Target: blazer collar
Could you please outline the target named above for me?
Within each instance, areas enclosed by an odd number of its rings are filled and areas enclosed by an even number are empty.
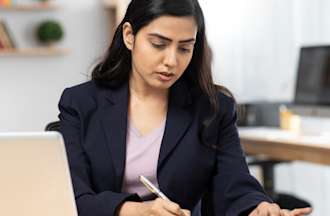
[[[191,96],[186,83],[182,80],[178,80],[170,89],[169,101],[167,115],[166,124],[161,146],[159,158],[158,163],[158,173],[166,161],[166,159],[175,148],[181,138],[185,133],[189,126],[192,118],[190,113],[189,106],[192,102]]]
[[[114,179],[116,187],[117,192],[121,192],[122,185],[125,165],[126,151],[126,135],[127,127],[128,93],[128,88],[127,84],[125,84],[115,89],[109,88],[102,88],[101,93],[104,98],[99,118],[101,119],[102,127],[104,131],[106,139],[106,143],[109,148],[111,158],[113,162],[113,167],[115,171],[116,175]]]
[[[127,125],[128,103],[128,85],[127,83],[115,89],[104,89],[103,94],[106,99],[105,105],[102,110],[100,116],[108,145],[116,173],[116,189],[120,192],[123,180],[126,158],[126,145]],[[189,112],[188,105],[192,104],[191,96],[186,84],[181,79],[171,87],[170,92],[167,116],[164,134],[161,145],[157,168],[157,176],[165,164],[167,158],[175,148],[191,123],[192,118]],[[159,181],[160,186],[161,188],[161,183]]]
[[[112,104],[122,104],[126,102],[127,104],[128,100],[128,83],[125,83],[115,88],[105,87],[102,88],[102,93],[103,95],[107,100],[109,102]]]

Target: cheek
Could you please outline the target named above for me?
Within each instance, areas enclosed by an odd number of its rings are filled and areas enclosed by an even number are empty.
[[[139,43],[138,46],[134,47],[133,51],[132,52],[132,57],[135,64],[138,68],[141,71],[149,73],[152,72],[153,68],[159,63],[159,55],[149,44],[145,43]]]

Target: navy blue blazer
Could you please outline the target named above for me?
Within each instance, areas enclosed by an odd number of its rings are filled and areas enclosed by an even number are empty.
[[[236,114],[233,100],[219,92],[220,106],[220,111],[215,120],[209,128],[200,134],[203,120],[211,113],[210,106],[204,96],[199,96],[188,90],[183,81],[178,81],[170,90],[168,110],[164,135],[162,140],[157,169],[157,177],[160,189],[165,194],[173,201],[177,203],[183,208],[191,210],[201,201],[201,215],[206,216],[232,216],[245,215],[262,201],[270,201],[257,181],[250,175],[240,143],[236,126]],[[100,88],[93,80],[65,90],[59,103],[60,130],[64,137],[79,216],[109,216],[116,215],[116,209],[123,201],[141,201],[140,197],[136,194],[121,193],[125,164],[128,97],[128,85],[125,84],[117,88]],[[208,146],[218,146],[218,150],[214,149]]]

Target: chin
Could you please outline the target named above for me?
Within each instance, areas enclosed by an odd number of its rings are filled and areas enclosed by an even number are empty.
[[[167,90],[174,84],[171,82],[166,83],[156,82],[158,83],[153,83],[149,86],[151,86],[156,89],[163,90]]]
[[[157,78],[153,77],[150,78],[152,79],[145,79],[147,85],[153,89],[164,90],[168,90],[170,89],[172,85],[174,85],[177,80],[178,80],[177,77],[173,77],[173,79],[168,81],[162,81]]]
[[[168,90],[172,85],[173,84],[169,85],[166,85],[162,84],[164,85],[160,85],[154,86],[154,87],[161,90]]]
[[[169,88],[175,84],[176,82],[176,80],[172,80],[172,81],[164,83],[160,83],[162,84],[160,85],[165,87],[165,85],[168,89]]]

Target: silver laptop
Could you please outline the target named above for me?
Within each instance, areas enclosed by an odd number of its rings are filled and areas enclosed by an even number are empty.
[[[64,143],[61,135],[56,132],[42,132],[38,133],[0,133],[0,215],[9,216],[77,216],[77,212],[73,192]]]

